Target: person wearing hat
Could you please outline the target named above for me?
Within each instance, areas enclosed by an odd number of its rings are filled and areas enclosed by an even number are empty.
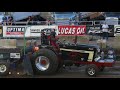
[[[55,29],[52,29],[49,40],[50,40],[50,45],[52,45],[57,52],[60,52],[60,49],[58,43],[57,45],[57,41]]]

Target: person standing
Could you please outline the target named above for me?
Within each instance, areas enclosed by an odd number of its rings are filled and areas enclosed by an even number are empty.
[[[32,16],[29,16],[27,21],[27,25],[32,25]]]
[[[8,17],[8,23],[7,21],[8,24],[6,25],[12,25],[13,19],[13,17],[11,16]]]
[[[4,14],[4,17],[2,19],[2,23],[3,25],[7,25],[7,18]]]
[[[109,27],[106,23],[105,21],[105,24],[102,25],[103,39],[109,40],[108,39],[108,35],[109,35],[108,31]]]

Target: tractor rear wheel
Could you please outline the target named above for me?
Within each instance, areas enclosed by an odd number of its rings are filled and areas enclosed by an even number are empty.
[[[58,60],[57,56],[52,50],[46,49],[40,49],[39,52],[34,53],[31,61],[32,62],[33,70],[35,74],[42,74],[46,75],[55,73],[58,67]]]

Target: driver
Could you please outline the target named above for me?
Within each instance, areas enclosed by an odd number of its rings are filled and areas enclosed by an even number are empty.
[[[59,45],[55,42],[57,41],[56,36],[56,34],[55,29],[52,29],[49,39],[50,41],[50,45],[52,45],[55,49],[55,51],[56,49],[59,53],[60,51]]]
[[[41,44],[45,45],[49,45],[49,43],[47,39],[47,35],[45,33],[43,29],[41,32]]]

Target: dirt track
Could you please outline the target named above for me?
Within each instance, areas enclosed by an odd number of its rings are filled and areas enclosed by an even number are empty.
[[[26,76],[16,75],[16,72],[14,72],[14,74],[2,77],[0,78],[91,78],[89,77],[85,74],[85,67],[79,67],[81,68],[73,67],[72,66],[72,70],[69,70],[68,66],[67,68],[58,73],[54,75],[43,76],[41,75],[36,75],[32,77],[33,76]],[[99,73],[97,77],[93,77],[96,78],[120,78],[120,62],[116,62],[115,67],[109,67],[111,68],[106,67],[104,71]],[[114,37],[110,37],[108,43],[110,44],[108,45],[116,46],[114,45],[119,46],[120,45],[119,41],[117,41]],[[86,41],[88,40],[84,41],[84,43],[96,44],[96,42],[94,41]],[[21,43],[24,43],[21,41],[18,43],[21,47]]]
[[[45,76],[41,75],[27,76],[28,75],[23,76],[21,75],[17,75],[15,71],[14,74],[13,74],[6,76],[0,78],[120,78],[120,62],[116,62],[114,66],[115,67],[106,67],[103,72],[99,72],[97,76],[98,77],[88,77],[85,73],[85,66],[80,67],[78,68],[74,66],[73,66],[71,70],[70,71],[69,67],[66,67],[66,69],[64,69],[60,72],[56,73],[58,74],[52,75],[46,75],[48,76],[43,75]]]

